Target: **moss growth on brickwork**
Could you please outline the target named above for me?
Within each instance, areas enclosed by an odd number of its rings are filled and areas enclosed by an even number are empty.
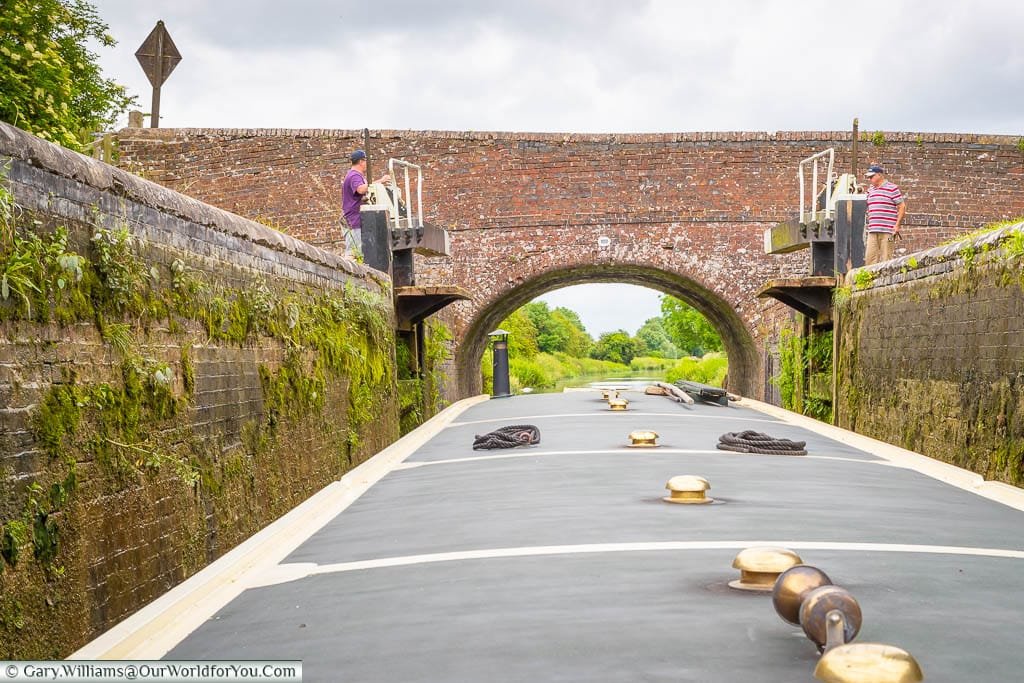
[[[971,255],[960,254],[963,266],[953,271],[854,297],[837,310],[842,330],[838,363],[839,401],[838,413],[840,425],[979,473],[987,478],[1017,485],[1024,484],[1024,383],[1013,371],[1020,352],[1012,340],[1017,334],[1014,321],[997,311],[1013,310],[1013,301],[1023,296],[1020,291],[999,291],[1024,282],[1024,262],[1012,254],[1017,250],[1016,234],[983,259],[984,249],[975,249]],[[886,310],[920,298],[927,291],[929,312],[922,320],[908,319],[915,332],[888,342],[877,330],[887,328]],[[947,325],[960,325],[967,310],[990,316],[985,326],[963,333],[948,334]],[[926,343],[914,336],[930,335]]]
[[[186,342],[181,348],[180,353],[180,364],[182,372],[183,387],[185,398],[190,401],[194,395],[195,389],[195,371],[193,362],[191,358],[191,344]]]
[[[418,379],[404,379],[398,381],[398,391],[400,423],[400,430],[403,435],[409,433],[423,422],[424,416],[423,382]]]
[[[229,287],[176,261],[161,277],[161,266],[144,263],[147,247],[123,226],[93,229],[85,257],[70,250],[67,230],[58,226],[48,234],[17,207],[4,188],[0,204],[0,319],[67,325],[91,323],[120,368],[108,381],[84,380],[69,371],[42,394],[30,424],[46,462],[44,474],[21,494],[20,514],[0,524],[0,580],[4,589],[0,602],[0,656],[61,656],[69,645],[55,607],[68,599],[79,605],[77,614],[88,615],[82,575],[70,583],[64,577],[65,563],[83,572],[67,543],[87,520],[63,510],[76,502],[79,463],[88,463],[90,495],[135,495],[160,482],[179,482],[187,492],[180,500],[197,517],[179,521],[190,540],[178,549],[187,574],[296,503],[309,487],[336,477],[359,460],[363,438],[378,446],[389,434],[372,426],[383,421],[395,394],[390,299],[353,284],[332,293],[274,291],[262,281],[246,287]],[[260,367],[264,418],[243,424],[241,449],[195,433],[187,409],[197,390],[190,335],[202,329],[210,342],[252,349],[269,340],[286,351],[281,365]],[[331,473],[317,472],[301,490],[294,490],[295,464],[286,467],[274,453],[297,436],[309,433],[333,454]],[[180,340],[180,356],[174,363],[151,357],[149,331],[157,324]],[[111,576],[109,591],[128,578]],[[264,472],[267,482],[252,479],[255,471]],[[252,513],[239,514],[239,499]],[[348,432],[335,434],[347,420]],[[201,512],[213,510],[212,522]]]
[[[948,246],[962,241],[973,240],[985,236],[1003,228],[1020,223],[1024,223],[1024,217],[1019,217],[1011,219],[995,221],[973,231],[955,236],[940,243],[940,246]]]

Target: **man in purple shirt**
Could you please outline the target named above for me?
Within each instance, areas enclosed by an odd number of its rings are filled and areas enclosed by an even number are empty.
[[[368,190],[369,185],[366,180],[365,175],[367,164],[366,153],[362,150],[356,150],[350,155],[351,167],[344,180],[342,190],[342,201],[344,220],[346,224],[345,238],[347,251],[351,253],[361,251],[361,222],[360,207]],[[385,174],[377,182],[386,183],[391,180],[389,175]]]

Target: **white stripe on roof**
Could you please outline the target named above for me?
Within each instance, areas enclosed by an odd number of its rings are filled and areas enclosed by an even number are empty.
[[[779,546],[795,550],[901,553],[986,557],[1008,559],[1024,559],[1024,550],[976,547],[852,542],[821,542],[789,540],[726,540],[722,541],[674,541],[515,547],[446,552],[372,559],[319,565],[315,563],[293,563],[281,564],[252,577],[246,587],[250,588],[279,584],[316,575],[438,563],[506,558],[626,552],[649,552],[711,550],[738,550],[758,546]]]

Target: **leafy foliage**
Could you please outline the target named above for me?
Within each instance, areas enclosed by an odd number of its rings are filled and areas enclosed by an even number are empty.
[[[513,389],[524,387],[540,388],[553,386],[557,381],[572,377],[619,374],[630,370],[666,372],[675,367],[681,350],[692,350],[699,356],[722,349],[721,339],[707,320],[696,310],[676,298],[665,296],[662,300],[663,316],[648,319],[633,337],[623,329],[603,334],[595,343],[576,312],[563,307],[551,309],[546,302],[534,301],[522,307],[500,323],[499,327],[509,332],[509,352],[510,374]],[[720,384],[724,381],[727,364],[723,354],[718,354],[698,370],[698,381]],[[492,356],[488,347],[480,363],[484,390],[491,391]],[[679,373],[694,371],[680,368]]]
[[[618,330],[601,335],[591,352],[591,357],[616,363],[627,365],[638,355],[642,352],[641,342],[623,330]]]
[[[662,316],[664,328],[673,344],[682,351],[694,356],[702,356],[709,352],[723,350],[721,338],[715,329],[699,311],[677,298],[666,295],[662,297]]]
[[[673,342],[665,326],[665,319],[661,317],[648,319],[637,332],[636,337],[643,343],[643,353],[656,358],[667,358],[674,359],[680,357],[679,349]]]
[[[575,356],[586,356],[593,344],[593,340],[587,332],[575,311],[561,307],[551,310],[545,302],[535,301],[528,304],[521,309],[531,321],[537,331],[537,344],[539,351],[547,353],[563,352]]]
[[[809,382],[812,374],[831,374],[833,359],[833,331],[820,332],[805,338],[789,329],[783,329],[779,343],[780,372],[772,381],[778,386],[783,407],[823,421],[831,422],[833,413],[831,400],[812,395]]]
[[[532,320],[523,308],[520,308],[502,322],[499,327],[509,333],[509,358],[532,358],[540,351],[538,343],[538,331]]]
[[[35,232],[39,222],[35,221],[19,230],[18,223],[28,222],[14,202],[9,190],[0,183],[0,318],[22,317],[41,321],[48,319],[52,310],[59,322],[66,322],[87,304],[83,290],[85,274],[83,257],[69,251],[67,230],[61,226],[43,238]]]
[[[855,272],[854,279],[854,289],[859,291],[870,288],[873,285],[875,277],[875,272],[868,270],[860,269]]]
[[[116,117],[134,103],[135,98],[128,95],[124,87],[102,76],[96,56],[89,48],[89,43],[94,41],[105,48],[116,44],[94,7],[84,0],[4,0],[0,16],[0,119],[48,140],[80,151],[84,146],[83,132],[97,131],[112,125]]]

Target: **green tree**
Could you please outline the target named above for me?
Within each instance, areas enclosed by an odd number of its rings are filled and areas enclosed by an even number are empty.
[[[538,342],[538,333],[534,324],[523,308],[519,308],[498,326],[509,333],[509,356],[526,359],[535,357],[539,351]]]
[[[664,325],[662,317],[649,318],[638,331],[636,336],[643,344],[642,354],[662,358],[678,358],[679,350],[672,341]]]
[[[586,329],[580,318],[578,313],[571,309],[564,307],[557,307],[551,313],[560,315],[564,318],[580,332],[587,333]]]
[[[91,40],[107,48],[116,44],[93,6],[84,0],[0,0],[0,119],[48,140],[73,149],[83,149],[83,134],[106,128],[136,100],[120,85],[102,76],[95,54],[87,46]]]
[[[557,324],[552,317],[552,313],[546,303],[541,301],[535,301],[525,305],[521,309],[531,321],[537,330],[537,344],[540,351],[547,353],[553,353],[564,350],[568,342],[568,332],[563,325]]]
[[[601,360],[607,360],[628,365],[632,359],[641,352],[641,342],[623,330],[618,330],[601,335],[591,352],[591,357]]]
[[[673,344],[681,350],[693,356],[701,356],[709,352],[723,350],[721,338],[715,329],[699,311],[677,298],[666,295],[661,299],[663,325]]]
[[[577,357],[586,357],[593,343],[592,339],[586,332],[577,314],[569,309],[562,307],[551,310],[545,302],[535,301],[526,305],[521,309],[533,323],[537,331],[537,344],[540,351],[547,353],[565,353]]]
[[[578,314],[570,309],[560,307],[553,310],[551,315],[553,323],[563,329],[567,340],[563,351],[573,357],[583,358],[588,356],[594,343],[593,339],[586,330],[579,318]]]

